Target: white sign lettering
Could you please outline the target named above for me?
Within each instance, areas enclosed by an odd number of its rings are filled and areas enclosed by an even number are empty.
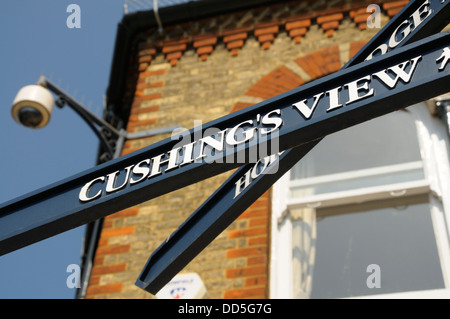
[[[430,1],[426,0],[409,18],[401,23],[395,30],[390,37],[388,43],[382,44],[375,49],[366,59],[366,61],[370,60],[374,57],[379,55],[383,55],[389,51],[389,49],[393,49],[397,47],[406,37],[428,18],[432,14],[432,10],[430,8]]]
[[[283,121],[281,109],[274,109],[263,116],[259,114],[253,119],[249,119],[240,123],[229,129],[217,130],[212,135],[206,136],[183,145],[175,145],[173,149],[165,153],[143,160],[136,164],[128,166],[122,171],[117,171],[94,179],[83,186],[79,194],[79,201],[88,202],[101,197],[103,193],[111,194],[124,188],[129,184],[130,186],[197,161],[206,159],[210,154],[213,158],[218,152],[220,160],[225,150],[256,141],[257,131],[261,137],[272,133],[272,139],[276,140],[278,130],[282,129]],[[292,104],[293,108],[297,110],[307,121],[311,119],[318,107],[320,101],[326,101],[326,112],[328,113],[341,108],[376,95],[376,90],[370,85],[375,78],[388,89],[394,89],[401,81],[406,84],[410,82],[420,60],[423,56],[419,56],[372,74],[364,76],[330,90],[316,94],[310,98]],[[236,184],[235,198],[245,189],[272,164],[277,161],[275,157],[264,155],[255,159],[261,158]],[[450,50],[444,50],[443,56],[437,60],[443,59],[443,67],[448,63]],[[274,150],[271,154],[277,154],[278,150]],[[312,100],[311,107],[306,103]],[[424,8],[418,12],[425,12]],[[205,152],[209,148],[211,152]]]
[[[79,200],[83,202],[88,202],[101,197],[103,193],[114,193],[126,187],[128,183],[133,185],[183,166],[200,160],[204,160],[208,163],[213,161],[208,156],[215,157],[216,153],[223,154],[224,151],[256,139],[257,131],[263,137],[269,134],[276,134],[283,123],[281,116],[281,111],[278,109],[269,112],[263,116],[257,115],[255,120],[248,120],[238,124],[230,129],[218,130],[212,135],[204,137],[184,145],[177,145],[170,151],[141,161],[137,164],[126,167],[123,172],[119,170],[104,176],[98,177],[89,182],[82,187],[79,194]],[[278,145],[276,140],[271,146]],[[223,157],[218,156],[218,161]],[[212,128],[208,131],[214,131]],[[106,183],[105,187],[102,186]]]
[[[381,80],[381,82],[391,89],[395,88],[401,79],[405,83],[409,83],[411,80],[421,56],[419,56],[409,61],[406,61],[394,66],[356,80],[345,84],[343,87],[347,88],[348,94],[348,99],[344,105],[348,105],[358,101],[375,95],[375,90],[369,86],[374,76]],[[341,86],[337,87],[324,93],[324,92],[318,94],[313,97],[313,103],[310,108],[307,104],[308,100],[306,99],[300,102],[294,103],[293,107],[297,110],[304,116],[306,120],[310,119],[321,99],[327,95],[329,98],[329,107],[327,108],[327,112],[337,109],[343,106],[340,102],[341,96],[338,94],[343,91]]]
[[[235,195],[233,199],[240,195],[242,191],[246,189],[250,185],[253,180],[257,179],[260,175],[264,174],[267,168],[268,167],[277,162],[278,156],[272,155],[262,159],[255,163],[255,165],[245,173],[243,177],[238,180],[235,184],[236,186],[235,191]],[[284,152],[282,152],[277,155],[280,155]]]

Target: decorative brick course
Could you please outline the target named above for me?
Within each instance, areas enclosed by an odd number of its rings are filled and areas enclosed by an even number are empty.
[[[395,16],[398,12],[400,12],[403,7],[407,4],[408,4],[409,0],[404,0],[400,1],[396,1],[383,3],[382,8],[387,11],[387,14],[391,17]]]
[[[144,43],[139,45],[140,50],[138,55],[139,69],[143,71],[160,51],[165,55],[166,59],[172,66],[176,66],[183,55],[190,48],[194,48],[202,61],[206,61],[219,42],[225,44],[232,56],[237,56],[248,38],[254,36],[260,43],[262,49],[266,50],[270,48],[274,41],[281,32],[287,32],[294,42],[299,44],[308,32],[313,23],[319,25],[326,37],[331,38],[344,20],[350,18],[355,23],[359,30],[365,30],[367,26],[367,18],[371,15],[366,10],[369,4],[380,4],[385,14],[392,18],[397,13],[410,1],[406,0],[369,0],[361,2],[356,2],[341,0],[327,8],[319,1],[310,1],[307,8],[295,9],[296,3],[290,3],[290,10],[286,11],[283,4],[274,5],[270,8],[255,10],[251,12],[238,12],[223,16],[205,19],[195,27],[195,32],[188,23],[175,26],[167,26],[166,40],[149,43]],[[217,24],[226,22],[224,28]],[[148,30],[150,35],[157,30]],[[179,38],[170,39],[171,35]]]
[[[95,295],[104,295],[114,293],[121,293],[123,284],[121,283],[116,283],[114,284],[102,285],[98,285],[90,286],[87,290],[87,294],[88,298]]]
[[[126,270],[126,264],[122,263],[122,264],[111,265],[105,266],[99,266],[95,267],[92,271],[92,274],[93,276],[103,274],[109,274],[113,273],[122,272]]]
[[[251,89],[247,91],[246,95],[267,99],[274,96],[278,95],[287,91],[295,88],[305,83],[304,80],[289,69],[283,66],[270,73],[264,77],[255,85]]]
[[[109,229],[104,229],[101,234],[101,236],[102,238],[118,236],[133,234],[135,230],[135,227],[133,226],[127,226],[125,227]]]
[[[304,71],[306,71],[311,78],[319,78],[323,76],[339,70],[341,66],[340,61],[339,47],[335,46],[334,47],[326,48],[300,58],[295,61]]]
[[[125,253],[130,251],[130,245],[128,244],[124,244],[126,245],[119,245],[104,247],[99,247],[97,250],[96,254],[97,256],[104,255],[108,255]]]

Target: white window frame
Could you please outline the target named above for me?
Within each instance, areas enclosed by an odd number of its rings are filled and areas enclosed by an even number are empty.
[[[425,103],[419,103],[408,108],[416,122],[416,126],[425,176],[425,180],[400,183],[318,195],[299,198],[289,199],[290,190],[292,185],[320,182],[321,177],[312,178],[307,181],[290,181],[290,173],[285,174],[272,188],[272,214],[270,266],[270,297],[275,299],[279,298],[284,299],[296,298],[293,285],[293,260],[292,229],[293,225],[289,211],[297,208],[314,207],[325,207],[388,198],[392,196],[401,196],[425,194],[429,194],[432,221],[440,260],[444,283],[446,288],[433,290],[413,291],[391,294],[383,294],[357,298],[450,298],[450,157],[449,136],[444,122],[431,116]],[[369,175],[381,173],[390,169],[405,169],[416,168],[421,164],[414,162],[402,164],[403,168],[397,167],[387,167],[379,169],[370,169],[357,172]],[[338,173],[330,178],[343,178]],[[353,178],[348,174],[345,178]]]

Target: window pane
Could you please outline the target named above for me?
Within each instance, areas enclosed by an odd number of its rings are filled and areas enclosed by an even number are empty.
[[[337,208],[329,208],[316,211],[317,219],[314,226],[317,236],[313,242],[314,250],[309,247],[309,251],[314,251],[314,257],[312,261],[312,281],[308,293],[311,298],[337,298],[430,289],[444,288],[444,284],[439,259],[429,208],[426,195],[410,199],[406,198]],[[367,278],[373,274],[367,271],[367,267],[372,264],[380,265],[380,288],[374,288],[370,289],[367,285]],[[299,220],[294,222],[294,231],[296,223],[303,223]],[[294,244],[294,250],[302,246]],[[293,238],[303,238],[297,235]]]
[[[401,110],[335,133],[326,137],[291,170],[291,179],[293,180],[370,168],[386,166],[408,162],[421,161],[420,151],[417,139],[415,124],[410,114],[406,110]]]

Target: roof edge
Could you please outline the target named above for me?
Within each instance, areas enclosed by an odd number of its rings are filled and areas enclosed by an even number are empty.
[[[108,110],[111,111],[125,122],[127,114],[123,114],[122,98],[125,90],[126,73],[128,65],[128,61],[131,50],[131,46],[134,36],[141,31],[150,28],[159,27],[153,10],[130,13],[124,16],[121,22],[118,24],[108,88],[106,94],[106,99]],[[278,0],[206,0],[202,1],[197,1],[175,6],[161,8],[157,11],[162,22],[167,25],[203,18],[213,15],[222,14],[254,7],[258,5],[271,4],[283,2],[289,2],[286,0],[282,1]]]

